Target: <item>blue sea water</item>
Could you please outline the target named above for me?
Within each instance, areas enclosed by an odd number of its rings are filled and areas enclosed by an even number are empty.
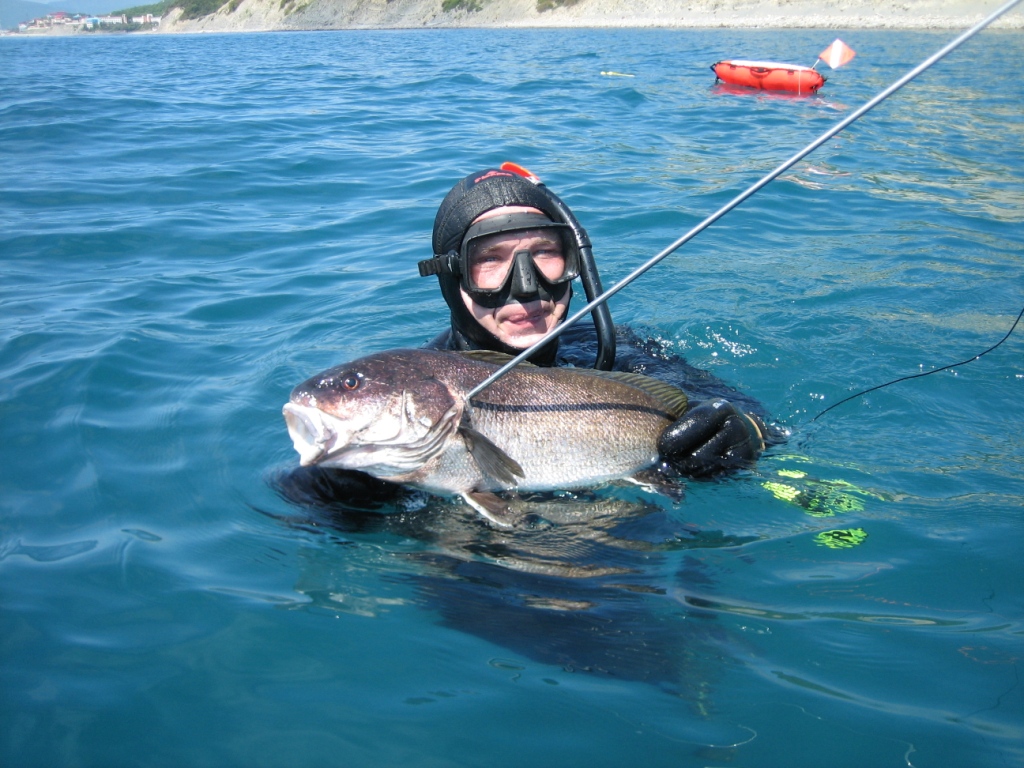
[[[791,437],[751,470],[717,482],[688,482],[682,500],[636,490],[599,489],[593,497],[618,528],[590,521],[500,537],[470,520],[457,504],[433,501],[355,518],[283,498],[273,481],[298,464],[280,414],[292,386],[321,369],[369,352],[423,343],[446,325],[435,282],[417,277],[438,203],[463,174],[511,159],[533,169],[572,206],[592,237],[606,286],[621,278],[947,42],[950,32],[837,32],[859,55],[810,99],[716,87],[708,65],[725,57],[811,62],[835,31],[432,30],[0,40],[0,746],[3,766],[482,766],[1012,766],[1024,762],[1022,510],[1024,506],[1024,363],[1020,330],[975,363],[884,388],[810,419],[848,394],[971,357],[1001,340],[1024,305],[1024,35],[985,31],[611,300],[613,316],[760,400]],[[584,551],[596,565],[625,566],[627,574],[530,573],[529,562],[559,563]]]

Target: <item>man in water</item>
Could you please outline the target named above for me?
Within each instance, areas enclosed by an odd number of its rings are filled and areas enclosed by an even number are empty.
[[[420,275],[436,275],[451,316],[451,325],[426,347],[463,350],[484,349],[516,355],[566,319],[574,280],[579,278],[589,299],[602,292],[587,235],[566,205],[528,173],[502,169],[485,170],[466,177],[450,191],[437,212],[433,232],[433,257],[420,263]],[[689,411],[663,432],[658,452],[668,466],[686,477],[707,477],[754,464],[768,442],[779,442],[782,435],[765,427],[763,408],[757,401],[675,355],[667,355],[658,342],[624,326],[614,327],[606,305],[600,306],[589,323],[579,322],[531,355],[530,362],[542,366],[565,365],[642,373],[674,384],[691,396]],[[358,471],[302,467],[277,478],[278,491],[300,504],[325,505],[334,512],[367,511],[400,503],[407,489]]]
[[[443,296],[451,311],[451,326],[426,346],[442,349],[487,349],[515,355],[534,344],[566,318],[572,293],[571,282],[579,276],[590,299],[602,291],[586,234],[566,205],[524,169],[508,165],[468,175],[449,192],[438,210],[433,229],[433,258],[420,263],[420,275],[437,275]],[[604,304],[591,325],[581,323],[540,348],[528,359],[537,366],[570,365],[637,372],[671,381],[692,396],[691,406],[684,416],[664,431],[659,442],[660,455],[669,465],[686,476],[709,476],[754,463],[764,449],[768,433],[756,402],[675,356],[666,356],[651,339],[645,341],[627,328],[614,329]]]

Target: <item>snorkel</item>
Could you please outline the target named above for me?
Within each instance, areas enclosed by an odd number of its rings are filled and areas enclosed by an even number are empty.
[[[604,292],[593,255],[591,242],[587,233],[563,201],[544,187],[540,179],[522,167],[506,161],[500,168],[518,173],[547,191],[559,212],[572,229],[576,240],[579,252],[579,275],[588,303],[592,302]],[[597,331],[598,347],[594,368],[600,370],[611,370],[615,360],[615,328],[606,302],[595,306],[591,314]]]

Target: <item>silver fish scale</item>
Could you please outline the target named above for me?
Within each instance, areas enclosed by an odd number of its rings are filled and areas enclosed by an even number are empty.
[[[672,420],[663,405],[646,393],[627,384],[579,370],[520,368],[507,375],[473,401],[471,425],[522,466],[525,476],[518,484],[519,490],[550,490],[591,486],[611,479],[626,477],[652,465],[657,459],[657,441],[661,432]],[[451,465],[462,465],[472,460],[460,446],[454,446]],[[477,473],[476,481],[491,490],[502,488]]]

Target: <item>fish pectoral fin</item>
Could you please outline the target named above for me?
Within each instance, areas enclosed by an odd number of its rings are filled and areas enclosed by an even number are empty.
[[[519,478],[525,478],[525,473],[520,464],[510,457],[498,446],[485,436],[471,427],[465,419],[459,429],[468,450],[483,475],[511,487],[517,486]]]
[[[492,492],[480,491],[469,491],[461,494],[462,498],[482,516],[488,521],[498,527],[505,529],[513,528],[520,518],[509,504]]]

